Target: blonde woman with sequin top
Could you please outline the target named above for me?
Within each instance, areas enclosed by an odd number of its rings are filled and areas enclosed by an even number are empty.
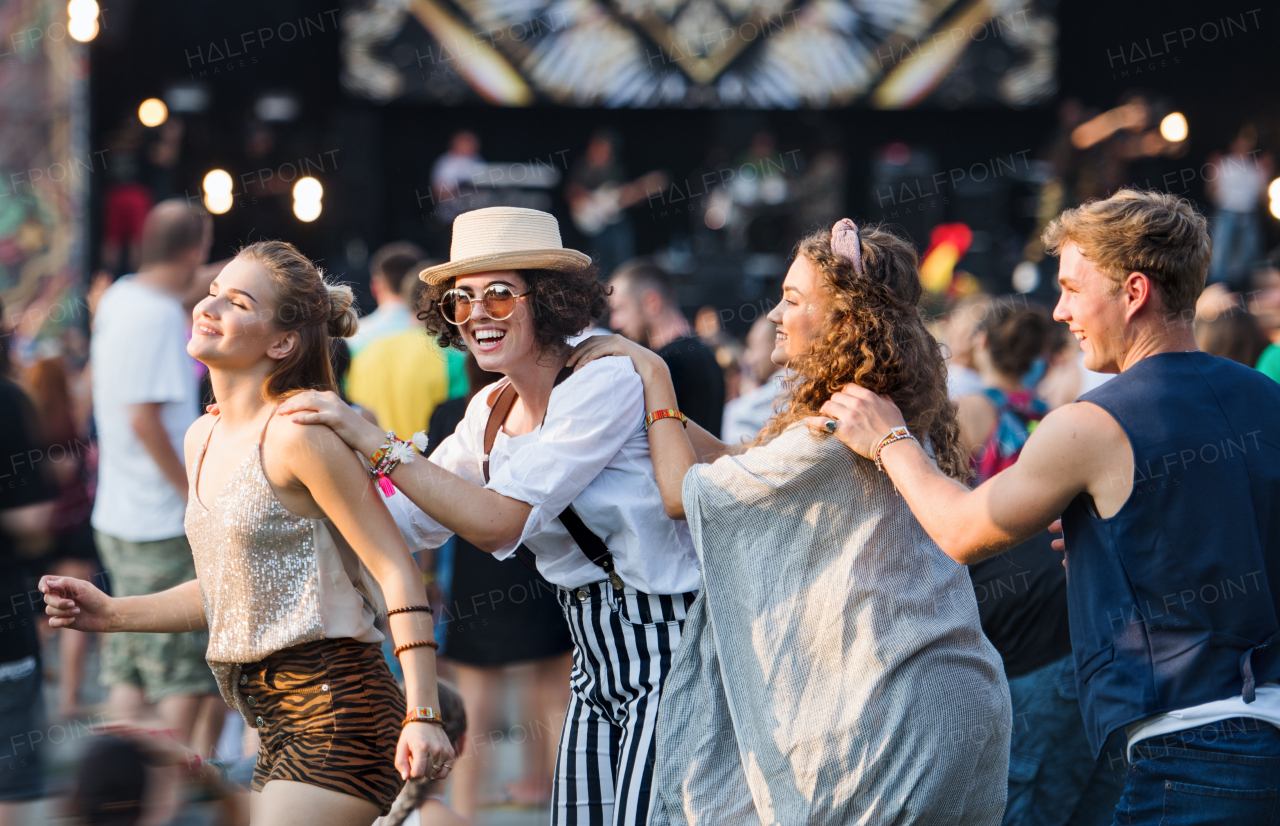
[[[186,524],[199,578],[149,597],[110,598],[86,581],[46,576],[41,583],[52,625],[86,631],[170,632],[209,628],[208,659],[224,697],[260,734],[252,809],[253,824],[305,823],[309,826],[368,824],[388,810],[406,777],[447,776],[454,753],[432,709],[438,709],[431,616],[423,610],[393,611],[388,625],[396,644],[421,643],[401,654],[409,707],[381,654],[382,635],[373,622],[380,597],[369,576],[393,609],[428,605],[420,575],[399,531],[357,456],[329,428],[304,426],[272,415],[282,400],[297,391],[334,388],[328,339],[351,334],[356,328],[350,288],[327,285],[313,264],[288,243],[269,241],[247,246],[223,269],[196,310],[189,352],[208,366],[220,415],[204,415],[187,432],[185,446],[190,482]]]

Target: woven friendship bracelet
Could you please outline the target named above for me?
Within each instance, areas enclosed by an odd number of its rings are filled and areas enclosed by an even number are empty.
[[[411,463],[419,453],[419,449],[416,445],[399,439],[393,431],[388,431],[386,440],[372,456],[370,460],[371,472],[378,478],[378,485],[384,496],[390,498],[394,493],[394,486],[388,477],[398,465]],[[415,441],[421,441],[424,449],[426,445],[426,436],[420,432],[414,436]]]
[[[387,616],[404,613],[417,612],[423,612],[434,615],[433,609],[428,605],[422,605],[420,606],[409,606],[392,609],[387,611]]]
[[[385,457],[390,449],[399,441],[393,431],[388,431],[384,442],[372,456],[370,460],[370,464],[375,470]]]
[[[680,420],[682,425],[687,428],[688,420],[686,416],[677,410],[668,408],[653,411],[646,415],[644,422],[645,429],[648,430],[654,422],[658,421],[665,418],[672,418]]]
[[[415,648],[422,647],[429,647],[438,652],[440,646],[437,642],[424,640],[404,644],[399,646],[394,649],[393,656],[398,657],[405,651]]]

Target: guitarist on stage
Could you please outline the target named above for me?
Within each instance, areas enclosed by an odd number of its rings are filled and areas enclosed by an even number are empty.
[[[628,183],[623,169],[617,158],[622,139],[615,130],[605,128],[594,132],[588,144],[585,155],[571,169],[565,192],[575,227],[587,238],[590,251],[603,276],[607,277],[619,264],[635,256],[634,230],[625,209],[644,200],[652,190],[666,186],[667,177],[664,173],[654,172]]]

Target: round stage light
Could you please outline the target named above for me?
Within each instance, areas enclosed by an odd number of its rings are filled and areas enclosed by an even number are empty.
[[[323,197],[323,188],[320,182],[316,178],[308,176],[298,180],[293,189],[293,196],[295,200],[309,201],[313,200],[318,201]]]
[[[313,177],[308,176],[301,179],[296,183],[293,189],[293,210],[296,217],[303,222],[311,222],[318,218],[322,210],[321,200],[323,195],[323,188],[320,182]]]
[[[99,32],[99,25],[96,18],[71,18],[67,25],[67,30],[71,37],[80,42],[87,42],[93,40]]]
[[[203,180],[203,185],[206,192],[212,192],[230,194],[233,187],[233,182],[231,176],[225,171],[221,169],[215,169],[207,173]]]
[[[141,103],[138,110],[138,118],[146,127],[156,127],[163,124],[167,120],[168,114],[167,108],[163,102],[156,98],[150,98]]]
[[[1161,136],[1166,140],[1172,143],[1176,143],[1185,140],[1188,135],[1188,124],[1184,115],[1179,112],[1173,112],[1162,119],[1159,129]]]
[[[99,14],[100,9],[98,3],[93,0],[70,0],[67,7],[68,17],[72,20],[84,18],[85,19],[96,18]]]
[[[222,214],[230,210],[233,204],[232,190],[233,182],[230,174],[221,169],[213,169],[203,178],[204,204],[209,211],[214,214]]]
[[[1023,261],[1015,267],[1011,279],[1014,290],[1021,294],[1030,293],[1040,285],[1040,274],[1036,264],[1029,261]]]
[[[322,210],[322,206],[320,200],[295,200],[293,207],[295,217],[304,222],[312,222],[318,218]]]
[[[68,17],[67,29],[72,38],[80,42],[87,42],[95,38],[99,30],[98,17],[100,10],[96,0],[70,0],[67,7]]]

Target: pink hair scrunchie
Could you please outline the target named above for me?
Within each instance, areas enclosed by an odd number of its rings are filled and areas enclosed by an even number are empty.
[[[862,276],[863,270],[860,239],[857,226],[853,221],[847,218],[843,218],[833,225],[831,232],[831,248],[835,254],[850,261],[856,273]]]

